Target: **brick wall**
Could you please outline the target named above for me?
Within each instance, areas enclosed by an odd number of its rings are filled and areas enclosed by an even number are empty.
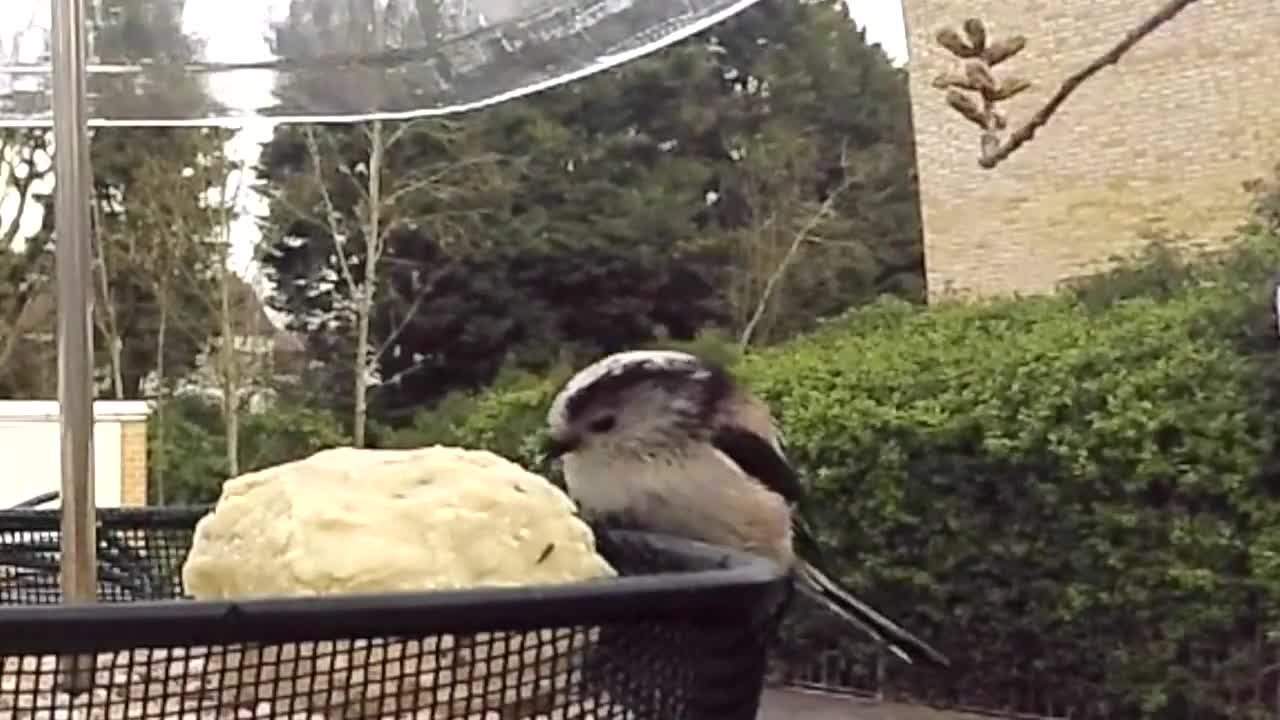
[[[1280,155],[1280,0],[1201,0],[1145,39],[1117,65],[1105,69],[1076,91],[1037,136],[994,170],[977,167],[978,129],[944,105],[943,93],[929,85],[954,59],[933,40],[937,30],[976,15],[987,23],[989,36],[1026,35],[1029,43],[1021,53],[996,68],[997,77],[1016,75],[1033,80],[1036,86],[1004,104],[1013,126],[1020,124],[1056,89],[1061,80],[1109,47],[1166,0],[902,0],[909,39],[913,122],[916,130],[929,297],[954,292],[970,295],[1049,292],[1059,280],[1101,266],[1112,254],[1137,247],[1145,230],[1176,230],[1191,234],[1195,242],[1209,244],[1230,232],[1243,218],[1248,201],[1240,182],[1268,174]]]
[[[145,420],[128,420],[120,423],[121,435],[121,504],[125,506],[138,506],[147,504],[147,425]]]

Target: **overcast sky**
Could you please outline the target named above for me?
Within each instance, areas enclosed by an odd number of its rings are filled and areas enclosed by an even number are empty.
[[[897,64],[905,63],[908,56],[905,27],[900,0],[846,0],[852,16],[858,25],[866,28],[868,42],[881,45],[889,57]]]

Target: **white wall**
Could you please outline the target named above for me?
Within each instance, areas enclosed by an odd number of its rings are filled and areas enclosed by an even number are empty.
[[[60,490],[60,449],[58,405],[57,401],[28,401],[0,400],[0,508],[8,507],[45,492]],[[150,412],[146,401],[95,401],[94,464],[95,499],[98,507],[112,507],[121,505],[121,421],[145,419]],[[46,507],[57,507],[56,502]]]

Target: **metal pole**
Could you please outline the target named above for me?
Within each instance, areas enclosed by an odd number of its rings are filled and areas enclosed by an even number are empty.
[[[55,216],[58,368],[58,397],[60,409],[61,481],[61,584],[64,603],[96,602],[96,555],[93,459],[93,381],[91,243],[89,211],[91,172],[86,103],[86,0],[52,0],[52,100],[55,155]],[[92,656],[65,658],[61,680],[66,690],[74,692],[89,689],[93,680]]]

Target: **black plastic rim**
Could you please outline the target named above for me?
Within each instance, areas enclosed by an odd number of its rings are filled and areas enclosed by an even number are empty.
[[[0,654],[30,654],[121,651],[128,648],[247,642],[302,642],[346,637],[532,630],[542,628],[669,621],[721,626],[754,625],[760,618],[753,615],[775,604],[790,580],[775,563],[757,556],[679,538],[629,531],[610,531],[610,541],[645,545],[661,553],[688,559],[691,565],[713,569],[631,576],[548,586],[299,598],[274,598],[228,602],[180,600],[0,607]],[[209,508],[201,507],[113,508],[99,510],[99,525],[144,520],[149,527],[190,528]],[[13,529],[56,530],[60,510],[0,510],[0,524]]]
[[[139,506],[99,508],[97,512],[97,525],[121,523],[140,523],[149,528],[176,529],[191,529],[199,519],[212,510],[212,506]],[[61,508],[44,508],[16,507],[0,510],[0,525],[7,529],[42,531],[60,531]]]

